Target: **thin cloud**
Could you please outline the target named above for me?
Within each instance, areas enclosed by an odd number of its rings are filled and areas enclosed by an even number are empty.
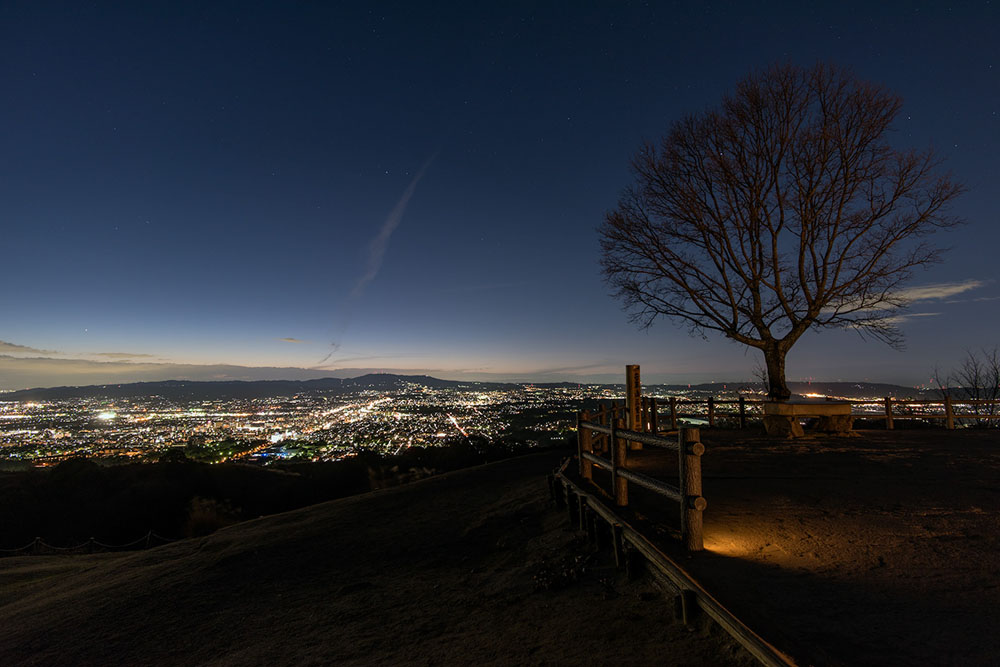
[[[888,316],[874,321],[878,324],[891,325],[896,325],[910,320],[915,318],[939,316],[943,313],[937,312],[926,312],[924,313],[913,313],[901,314]]]
[[[343,357],[329,360],[321,366],[314,366],[309,368],[316,369],[326,369],[335,370],[339,369],[341,364],[363,361],[394,360],[409,358],[426,357],[427,353],[411,352],[413,353],[401,352],[403,353],[372,355],[374,356],[365,356]]]
[[[617,369],[617,366],[607,362],[582,365],[568,366],[562,367],[543,369],[533,372],[533,374],[542,375],[565,374],[571,374],[598,369],[604,370]]]
[[[981,297],[969,299],[958,299],[945,301],[945,303],[951,304],[958,303],[962,303],[985,302],[994,301],[1000,299],[1000,296],[992,296],[990,297]]]
[[[197,381],[217,379],[234,380],[297,380],[316,379],[330,376],[327,372],[291,367],[248,367],[220,364],[206,365],[166,363],[155,361],[131,361],[108,359],[64,359],[36,357],[18,357],[0,354],[0,389],[22,389],[32,387],[99,384],[172,380],[193,380]]]
[[[301,344],[306,343],[306,341],[299,339],[291,337],[283,337],[276,340],[288,343],[297,344]]]
[[[137,358],[154,358],[156,355],[144,353],[111,352],[97,352],[95,353],[91,353],[90,356],[100,357],[110,359],[119,360]]]
[[[986,282],[979,280],[968,280],[960,282],[942,283],[911,287],[899,291],[897,295],[909,302],[916,302],[934,300],[940,300],[984,286]]]
[[[987,282],[973,279],[958,282],[938,283],[904,288],[894,292],[891,296],[902,303],[904,307],[916,303],[931,301],[943,301],[947,303],[957,302],[952,300],[946,301],[949,297],[985,286]],[[891,303],[885,302],[873,303],[861,310],[865,312],[871,312],[881,310],[894,310],[897,306],[897,300]],[[879,320],[885,323],[892,324],[902,321],[902,315],[893,315]],[[859,303],[845,303],[837,307],[842,310],[855,308]],[[831,306],[823,309],[823,313],[829,313],[835,310],[835,307]],[[991,297],[983,300],[988,300],[997,297]]]
[[[46,350],[18,344],[0,340],[0,354],[40,354],[45,355],[54,354],[58,354],[58,352],[50,350]]]

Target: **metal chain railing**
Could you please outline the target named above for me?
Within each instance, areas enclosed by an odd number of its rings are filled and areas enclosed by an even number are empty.
[[[87,541],[73,546],[63,547],[50,544],[40,537],[36,537],[33,541],[20,548],[10,549],[0,549],[0,557],[9,557],[29,555],[69,555],[114,552],[130,551],[150,548],[177,541],[176,539],[167,538],[159,535],[150,530],[146,535],[132,542],[119,545],[112,545],[101,542],[92,537]]]

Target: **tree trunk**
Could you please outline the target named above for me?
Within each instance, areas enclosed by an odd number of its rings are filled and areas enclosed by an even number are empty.
[[[786,400],[792,395],[785,381],[785,358],[787,351],[784,347],[777,343],[773,343],[763,348],[768,379],[768,395],[771,400]]]

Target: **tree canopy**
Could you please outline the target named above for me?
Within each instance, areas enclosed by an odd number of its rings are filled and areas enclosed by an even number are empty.
[[[763,352],[772,398],[790,397],[785,378],[785,355],[797,340],[812,327],[849,327],[898,347],[903,340],[893,315],[908,303],[901,289],[914,270],[939,260],[941,250],[926,238],[935,231],[958,224],[946,208],[964,189],[943,172],[932,150],[902,150],[889,143],[890,128],[901,108],[901,98],[836,66],[822,64],[809,68],[780,64],[747,77],[715,108],[678,120],[659,143],[644,145],[632,160],[633,184],[624,191],[616,208],[608,213],[600,231],[604,274],[637,323],[647,327],[661,316],[688,325],[694,333],[715,332]]]

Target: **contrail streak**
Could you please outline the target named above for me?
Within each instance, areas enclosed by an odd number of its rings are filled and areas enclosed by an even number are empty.
[[[369,254],[366,271],[358,281],[350,295],[352,299],[359,297],[365,288],[377,275],[382,265],[385,252],[389,241],[393,233],[398,226],[421,178],[437,156],[437,153],[429,158],[417,172],[405,190],[397,203],[385,220],[378,234],[370,243]]]
[[[365,272],[358,280],[350,294],[346,310],[348,314],[337,338],[342,338],[347,328],[354,303],[362,294],[366,286],[375,279],[381,268],[388,243],[393,233],[399,225],[419,182],[426,171],[439,154],[435,153],[422,165],[404,191],[402,195],[383,223],[378,233],[369,244],[369,253]],[[341,343],[334,339],[330,345],[330,351],[314,367],[322,366],[341,349]]]

